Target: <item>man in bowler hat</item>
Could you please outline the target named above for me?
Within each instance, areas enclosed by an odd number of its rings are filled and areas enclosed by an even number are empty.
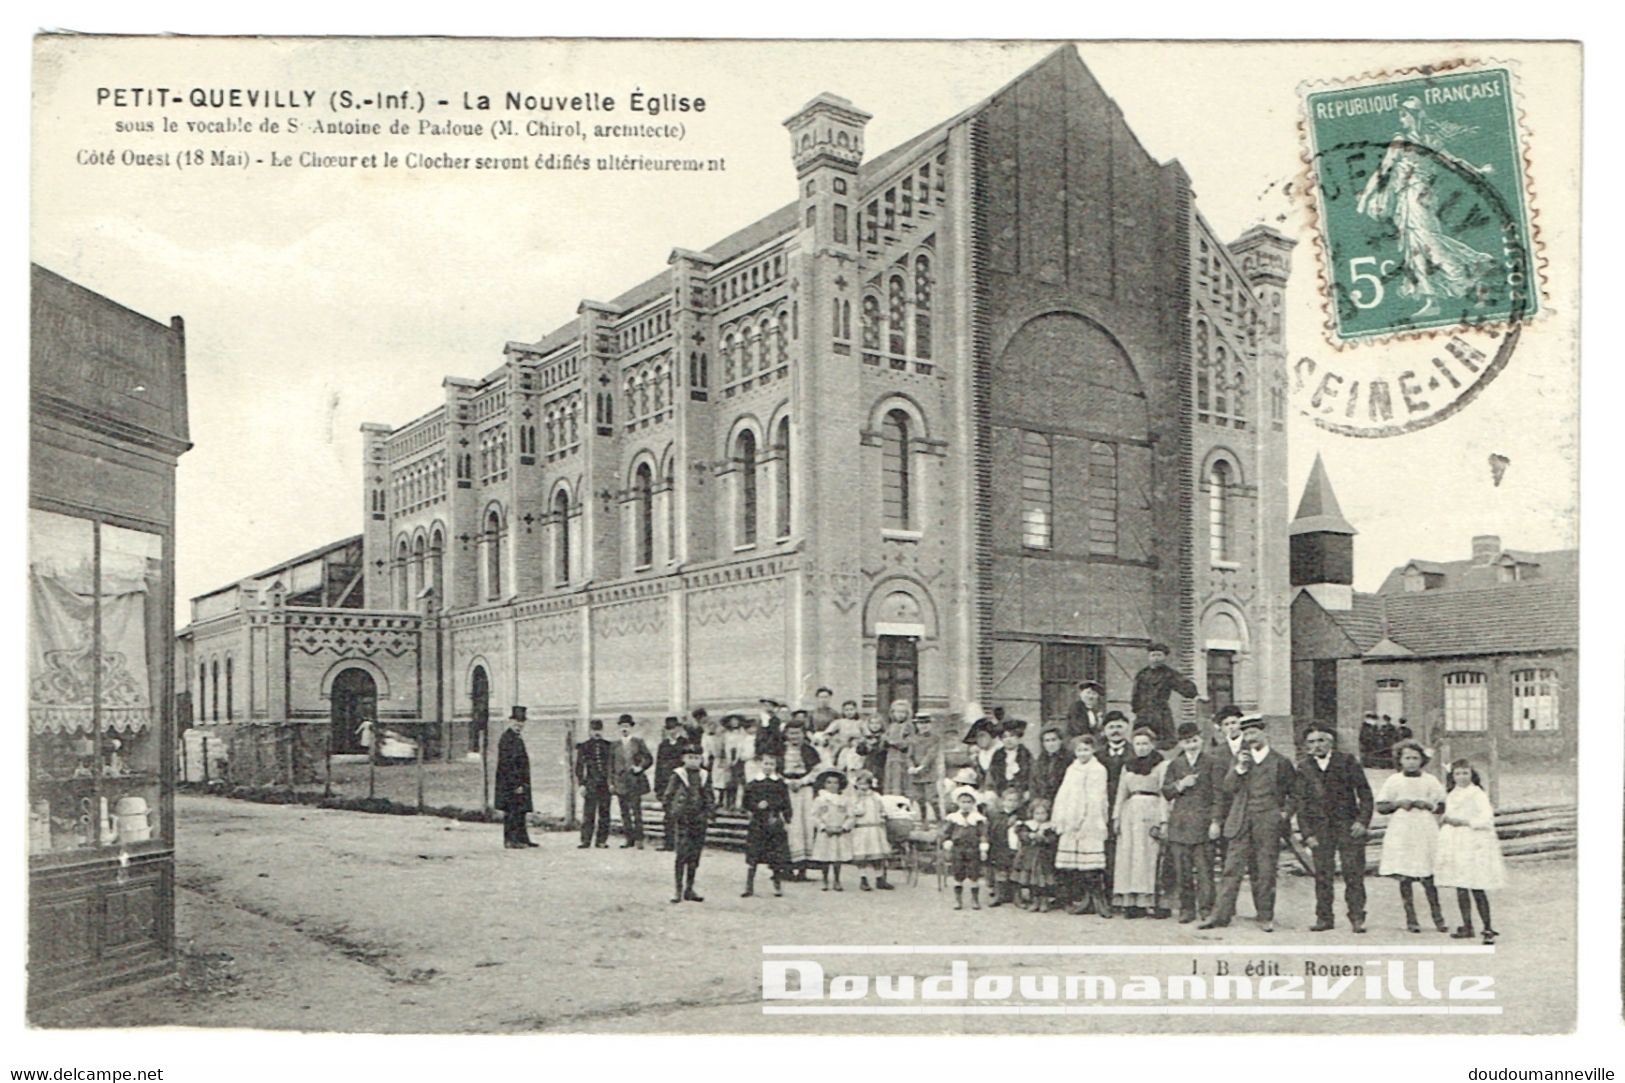
[[[499,742],[495,782],[494,806],[504,812],[504,845],[508,848],[525,848],[539,845],[529,839],[525,816],[533,810],[531,772],[528,756],[522,733],[526,718],[526,706],[514,706]]]
[[[1085,733],[1099,737],[1104,723],[1105,710],[1103,702],[1104,690],[1100,683],[1090,680],[1077,685],[1078,697],[1071,705],[1066,725],[1066,736],[1069,741]]]
[[[579,848],[587,848],[595,842],[599,848],[606,847],[610,827],[611,769],[612,749],[602,735],[603,721],[595,718],[589,721],[589,738],[577,746],[575,760],[575,777],[582,790],[583,808]]]
[[[1215,802],[1225,766],[1204,743],[1199,727],[1194,722],[1182,722],[1177,730],[1180,746],[1165,767],[1162,794],[1170,803],[1164,834],[1169,847],[1181,925],[1210,914],[1215,898],[1213,843],[1209,836]]]
[[[1374,809],[1373,794],[1363,767],[1352,754],[1335,750],[1335,731],[1330,725],[1316,720],[1304,730],[1305,753],[1297,765],[1300,788],[1299,824],[1312,855],[1316,898],[1316,921],[1309,931],[1318,932],[1334,929],[1334,893],[1337,864],[1342,866],[1347,911],[1354,933],[1364,933],[1366,893],[1365,884],[1367,834]]]
[[[647,771],[654,761],[643,739],[635,735],[635,720],[631,714],[621,714],[618,720],[619,740],[611,746],[610,773],[610,789],[617,799],[625,838],[622,848],[643,847],[642,796],[650,791]]]

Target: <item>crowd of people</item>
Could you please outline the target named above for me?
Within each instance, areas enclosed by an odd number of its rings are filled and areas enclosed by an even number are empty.
[[[886,870],[899,845],[928,838],[937,848],[958,909],[1008,906],[1106,918],[1171,918],[1206,929],[1230,925],[1245,878],[1260,929],[1273,931],[1280,852],[1295,824],[1314,866],[1315,932],[1335,927],[1335,882],[1341,871],[1346,915],[1355,933],[1366,932],[1366,849],[1374,813],[1386,815],[1378,875],[1396,878],[1407,930],[1421,931],[1413,889],[1420,882],[1434,929],[1449,933],[1438,889],[1457,888],[1458,938],[1476,936],[1474,907],[1487,944],[1495,940],[1487,892],[1504,884],[1504,870],[1488,797],[1474,765],[1459,759],[1441,779],[1427,772],[1429,750],[1407,736],[1381,752],[1396,769],[1374,795],[1365,770],[1373,752],[1363,735],[1359,757],[1337,750],[1334,727],[1318,722],[1302,727],[1298,757],[1273,748],[1263,719],[1230,706],[1216,713],[1208,729],[1157,714],[1104,710],[1101,686],[1083,681],[1067,718],[1042,727],[1036,754],[1026,741],[1028,725],[995,709],[961,734],[937,732],[935,720],[899,699],[881,716],[862,717],[854,700],[834,708],[832,691],[820,687],[814,707],[795,710],[766,698],[755,715],[668,717],[655,750],[636,734],[636,719],[622,714],[611,738],[596,719],[574,758],[583,809],[580,848],[608,846],[611,801],[618,802],[625,848],[644,847],[643,797],[652,792],[664,810],[659,848],[674,853],[674,902],[701,902],[694,879],[716,809],[738,810],[748,816],[743,897],[756,896],[758,868],[767,867],[775,896],[786,882],[818,882],[824,891],[844,891],[855,873],[858,891],[893,890]],[[1196,690],[1176,674],[1154,693],[1165,707],[1171,690],[1192,696]],[[964,742],[958,754],[949,756],[948,741]]]

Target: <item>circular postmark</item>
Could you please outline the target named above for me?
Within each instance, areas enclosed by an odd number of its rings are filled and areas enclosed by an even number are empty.
[[[1389,80],[1314,90],[1305,95],[1306,193],[1317,240],[1320,297],[1329,356],[1301,357],[1292,365],[1296,404],[1320,427],[1350,436],[1398,436],[1445,420],[1468,405],[1509,364],[1526,322],[1541,306],[1528,201],[1531,195],[1509,70],[1455,64]]]

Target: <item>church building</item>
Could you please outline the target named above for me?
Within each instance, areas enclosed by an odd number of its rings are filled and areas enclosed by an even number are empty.
[[[1226,242],[1202,219],[1183,166],[1153,159],[1072,47],[1064,47],[990,97],[882,155],[867,154],[864,109],[830,93],[816,97],[786,121],[790,152],[778,184],[793,201],[706,248],[673,247],[667,266],[615,298],[581,300],[575,320],[538,338],[507,342],[497,366],[480,378],[447,377],[432,410],[401,425],[365,425],[362,548],[367,609],[417,615],[420,675],[412,706],[451,723],[457,749],[514,703],[539,720],[753,708],[759,696],[806,704],[820,685],[878,711],[899,697],[940,716],[1003,705],[1011,717],[1063,718],[1081,680],[1100,681],[1110,705],[1125,708],[1149,644],[1160,641],[1209,698],[1284,719],[1289,708],[1283,295],[1293,241],[1262,225]]]

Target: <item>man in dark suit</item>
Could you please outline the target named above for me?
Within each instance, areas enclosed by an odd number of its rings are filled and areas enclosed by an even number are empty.
[[[1108,809],[1115,807],[1116,793],[1124,763],[1134,755],[1129,742],[1130,723],[1122,711],[1109,711],[1103,724],[1103,738],[1098,745],[1098,758],[1107,771],[1108,783]]]
[[[1187,699],[1198,698],[1199,692],[1195,683],[1167,664],[1168,647],[1161,643],[1153,643],[1148,650],[1148,664],[1135,675],[1131,705],[1137,726],[1149,726],[1157,732],[1159,747],[1171,747],[1175,738],[1173,718],[1169,704],[1169,696],[1176,692]]]
[[[1223,779],[1209,830],[1209,839],[1225,838],[1226,856],[1214,913],[1198,927],[1204,929],[1228,926],[1233,918],[1242,877],[1249,874],[1257,919],[1263,932],[1273,932],[1276,886],[1281,842],[1298,804],[1297,773],[1285,756],[1271,750],[1261,717],[1252,715],[1241,721],[1248,745]],[[1249,861],[1254,861],[1252,872],[1248,873]]]
[[[610,789],[617,799],[625,838],[622,848],[643,847],[642,796],[651,791],[646,771],[654,762],[645,742],[634,734],[635,722],[631,714],[622,714],[618,720],[619,740],[610,747]]]
[[[575,760],[575,777],[582,790],[582,821],[579,848],[587,848],[595,843],[600,848],[606,847],[610,826],[612,748],[602,735],[603,725],[601,719],[590,719],[588,739],[577,746]]]
[[[1104,687],[1095,681],[1084,681],[1077,686],[1078,698],[1071,704],[1065,731],[1068,742],[1085,733],[1099,737],[1104,722],[1105,710],[1103,701]]]
[[[674,848],[674,827],[669,808],[665,808],[668,789],[671,776],[682,764],[684,747],[688,742],[680,719],[676,716],[667,716],[664,721],[662,737],[656,749],[654,765],[654,793],[660,798],[665,814],[663,818],[663,841],[659,849],[669,851]]]
[[[527,750],[522,735],[527,709],[523,706],[514,706],[499,742],[494,792],[494,806],[504,812],[504,844],[506,848],[524,848],[538,846],[528,836],[525,816],[533,810],[531,772]]]
[[[1316,920],[1310,931],[1320,932],[1334,928],[1334,885],[1337,864],[1341,863],[1345,887],[1345,902],[1354,933],[1365,933],[1365,879],[1367,833],[1374,809],[1373,795],[1363,767],[1353,755],[1334,750],[1335,732],[1330,725],[1314,721],[1304,731],[1305,754],[1298,764],[1300,800],[1298,820],[1313,859],[1316,901]]]
[[[1164,772],[1163,795],[1170,803],[1164,834],[1170,853],[1179,905],[1179,923],[1186,924],[1211,914],[1215,899],[1213,843],[1209,835],[1214,816],[1214,805],[1223,776],[1223,766],[1206,746],[1196,723],[1186,722],[1179,726],[1180,747],[1168,762]]]
[[[1244,713],[1239,706],[1227,705],[1215,713],[1213,720],[1213,727],[1208,743],[1210,748],[1223,763],[1225,770],[1232,766],[1237,755],[1245,745],[1239,722]]]

